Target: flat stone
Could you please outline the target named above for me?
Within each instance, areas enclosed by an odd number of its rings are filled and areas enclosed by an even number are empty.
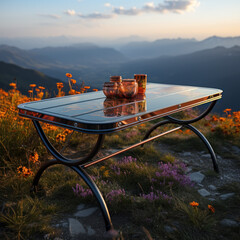
[[[190,152],[182,152],[181,155],[187,157],[188,156],[192,156],[192,153]]]
[[[232,146],[232,148],[233,152],[239,154],[240,152],[240,148],[236,146]]]
[[[66,222],[62,223],[62,227],[66,228],[67,226],[68,228],[68,224],[69,223]]]
[[[174,232],[174,229],[171,227],[167,225],[165,225],[164,228],[167,233],[171,233]]]
[[[201,183],[203,180],[205,176],[201,173],[199,172],[195,172],[190,174],[189,175],[190,180],[196,182],[197,183]]]
[[[198,190],[198,192],[201,196],[206,197],[210,195],[210,194],[207,190],[203,188],[203,189]]]
[[[208,200],[212,202],[215,201],[217,201],[213,198],[208,198]]]
[[[69,223],[69,232],[72,237],[73,237],[79,234],[86,234],[86,231],[83,226],[77,219],[73,218],[70,218],[68,219]]]
[[[222,226],[233,227],[238,227],[239,225],[236,221],[229,219],[224,219],[220,221],[220,223]]]
[[[79,217],[87,217],[94,213],[98,208],[96,207],[91,207],[93,208],[89,208],[87,209],[81,210],[75,213],[74,216]]]
[[[221,200],[225,200],[235,195],[235,193],[226,193],[228,194],[223,194],[219,196]]]
[[[213,191],[215,191],[217,188],[213,185],[209,185],[208,188]]]
[[[201,157],[205,158],[209,158],[210,156],[210,154],[202,154]]]
[[[91,226],[87,226],[87,232],[88,236],[92,236],[96,234],[94,233],[96,233],[94,229],[93,230]]]
[[[85,206],[85,204],[81,204],[77,206],[77,210],[82,210]]]
[[[187,167],[186,172],[187,173],[191,172],[192,170],[192,168],[191,167]]]

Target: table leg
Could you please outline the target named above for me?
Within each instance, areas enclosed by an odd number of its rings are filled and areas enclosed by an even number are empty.
[[[217,101],[215,101],[210,104],[210,105],[201,115],[193,119],[189,120],[181,120],[168,116],[166,117],[167,119],[155,124],[148,130],[143,139],[144,140],[148,138],[153,131],[159,127],[164,125],[167,124],[176,124],[181,125],[189,129],[197,135],[201,140],[207,148],[211,156],[212,161],[215,172],[219,173],[219,168],[217,162],[216,156],[214,151],[211,145],[204,135],[197,129],[191,125],[189,124],[195,122],[196,122],[204,117],[211,111],[214,106],[216,102]]]
[[[42,165],[37,173],[34,178],[32,187],[31,191],[36,191],[38,183],[44,171],[49,167],[57,164],[61,164],[69,167],[75,171],[83,180],[87,184],[91,190],[97,201],[100,207],[105,223],[106,230],[109,232],[109,235],[116,235],[117,232],[113,229],[112,221],[106,204],[104,199],[100,191],[95,183],[87,173],[82,167],[78,166],[79,165],[91,160],[94,155],[96,155],[102,144],[103,143],[104,135],[99,135],[97,142],[95,146],[91,152],[87,157],[76,160],[72,160],[67,158],[62,155],[52,146],[38,121],[33,120],[34,125],[41,139],[45,146],[48,150],[56,159],[51,160],[47,162]]]

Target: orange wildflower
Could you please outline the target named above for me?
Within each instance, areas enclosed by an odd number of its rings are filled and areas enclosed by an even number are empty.
[[[63,134],[58,134],[56,137],[56,141],[59,142],[65,142],[66,138],[67,137]]]
[[[210,210],[213,214],[215,212],[215,208],[211,205],[208,205],[209,212]]]
[[[93,91],[97,92],[99,90],[97,89],[93,89]]]
[[[85,89],[90,89],[90,86],[84,86]]]
[[[220,117],[219,120],[223,122],[226,120],[224,117]]]
[[[9,86],[14,87],[12,88],[16,89],[16,83],[10,83]]]
[[[40,92],[40,89],[38,88],[35,89],[36,92]]]
[[[66,73],[66,76],[69,78],[73,77],[72,76],[72,74],[68,73]]]
[[[32,90],[28,90],[29,93],[33,93],[33,91]]]
[[[56,84],[58,89],[64,88],[63,87],[63,83],[61,82],[57,82]]]
[[[36,87],[36,84],[30,84],[29,86],[32,88]]]
[[[44,95],[44,92],[40,92],[38,95],[38,97],[42,99]]]
[[[42,90],[46,89],[44,88],[46,87],[39,86],[38,88]]]
[[[222,112],[226,112],[224,113],[229,112],[233,109],[228,108],[230,109],[226,109]]]
[[[35,163],[39,161],[39,156],[37,152],[33,152],[35,153],[30,154],[29,159],[29,161]]]
[[[27,177],[33,175],[33,171],[32,173],[31,169],[29,169],[24,166],[19,166],[17,169],[18,173],[20,176]]]
[[[218,119],[214,114],[212,117],[212,121],[218,121]]]
[[[194,201],[189,203],[192,207],[198,207],[199,205],[200,204]]]
[[[76,84],[76,80],[74,79],[69,80],[71,81],[71,84]]]
[[[70,95],[74,95],[76,91],[73,89],[72,88],[69,92]]]

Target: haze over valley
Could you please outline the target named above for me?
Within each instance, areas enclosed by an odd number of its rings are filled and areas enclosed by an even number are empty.
[[[190,39],[160,39],[153,42],[141,42],[135,43],[131,42],[124,45],[119,49],[108,47],[101,47],[95,44],[89,43],[81,43],[63,47],[53,47],[37,48],[26,50],[11,46],[5,45],[0,45],[0,87],[8,90],[10,82],[15,78],[18,80],[19,89],[26,93],[28,89],[28,84],[35,83],[43,85],[51,91],[53,91],[55,82],[62,81],[66,81],[65,72],[71,72],[79,85],[83,82],[93,88],[102,89],[103,83],[108,80],[111,75],[121,75],[125,78],[132,78],[135,73],[144,73],[148,74],[148,81],[152,82],[220,88],[224,90],[224,97],[221,101],[221,106],[216,107],[217,110],[221,110],[230,106],[233,108],[239,108],[238,102],[231,97],[232,96],[239,98],[237,90],[240,86],[240,37],[222,38],[214,36],[201,41]],[[24,75],[32,76],[24,79],[23,75],[24,69],[29,73]],[[42,77],[41,82],[36,76],[36,74]],[[36,71],[26,70],[32,69]],[[45,83],[43,78],[46,78]]]

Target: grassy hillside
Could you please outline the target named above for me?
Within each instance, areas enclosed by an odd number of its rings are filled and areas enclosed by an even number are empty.
[[[204,240],[219,240],[238,239],[239,233],[239,205],[240,195],[239,180],[234,174],[239,167],[239,156],[230,151],[233,146],[239,150],[240,120],[240,111],[234,113],[228,108],[221,117],[211,115],[195,124],[212,142],[218,156],[228,157],[220,160],[233,170],[226,176],[224,171],[220,176],[213,172],[209,155],[206,161],[200,140],[186,128],[154,142],[127,152],[128,155],[121,155],[94,166],[86,170],[98,185],[109,207],[114,224],[121,232],[115,240],[134,239],[162,239],[183,240],[189,239]],[[72,171],[68,168],[63,166],[55,166],[47,170],[41,178],[39,191],[35,194],[29,192],[34,177],[42,162],[52,158],[42,144],[31,121],[17,115],[17,104],[31,100],[14,90],[7,92],[0,90],[0,221],[0,239],[27,239],[31,240],[54,239],[73,239],[66,235],[67,230],[65,220],[71,218],[77,219],[73,212],[80,206],[97,206],[96,201],[87,185]],[[81,157],[94,146],[97,136],[76,132],[47,124],[42,126],[50,141],[64,155],[73,158]],[[154,123],[147,123],[107,135],[102,150],[103,156],[107,153],[138,141]],[[218,184],[215,192],[210,195],[213,199],[200,195],[188,174],[191,169],[196,173],[203,172],[206,179],[204,184],[209,185],[213,180]],[[196,159],[197,153],[192,154],[184,154],[183,162],[170,153],[166,153],[166,148],[161,148],[162,141],[175,148],[180,145],[182,149],[196,149],[201,156],[200,160]],[[95,213],[90,216],[90,220],[94,228],[103,225],[104,221]],[[84,238],[80,234],[79,239],[103,239],[104,227],[93,236]],[[222,219],[235,219],[235,226],[222,226]],[[184,118],[193,117],[194,111],[188,111],[181,116]],[[230,193],[231,197],[225,200],[218,198],[226,193]],[[227,177],[234,178],[234,182],[225,185]],[[192,163],[185,162],[187,158],[191,158]],[[87,228],[86,222],[84,217],[83,226]],[[227,170],[219,164],[222,171]],[[164,131],[169,129],[164,127]]]
[[[18,89],[25,94],[26,94],[29,89],[29,85],[31,84],[35,84],[38,86],[43,86],[50,91],[56,89],[56,82],[60,81],[59,80],[54,78],[52,78],[38,71],[22,68],[13,64],[9,64],[4,62],[0,62],[0,88],[6,89],[10,89],[9,83],[17,81]]]

